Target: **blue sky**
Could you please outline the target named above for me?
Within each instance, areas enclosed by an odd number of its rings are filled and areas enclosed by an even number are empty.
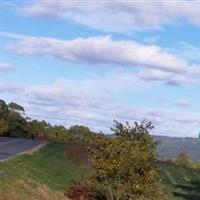
[[[2,25],[1,30],[1,97],[7,101],[14,101],[24,105],[27,114],[33,118],[44,119],[54,124],[62,124],[68,126],[75,124],[88,125],[91,129],[108,133],[114,119],[124,122],[128,121],[131,123],[145,119],[152,121],[156,125],[153,134],[162,135],[196,137],[200,128],[200,93],[199,89],[200,83],[200,16],[199,11],[200,5],[199,1],[185,1],[181,0],[173,2],[165,1],[155,2],[149,0],[144,2],[132,1],[46,1],[31,1],[27,4],[23,1],[11,1],[3,0],[1,8]]]

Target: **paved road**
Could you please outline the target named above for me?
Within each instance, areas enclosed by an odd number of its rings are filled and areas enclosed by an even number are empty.
[[[37,147],[38,146],[42,144],[43,144],[43,142],[38,140],[32,140],[26,139],[16,138],[0,137],[0,161],[1,161],[8,158],[22,153]]]

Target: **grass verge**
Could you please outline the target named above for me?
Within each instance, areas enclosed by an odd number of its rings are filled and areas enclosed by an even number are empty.
[[[174,195],[173,199],[188,200],[200,200],[200,171],[189,168],[169,162],[160,162],[160,177],[161,175],[163,185]]]
[[[35,199],[39,200],[45,199],[49,200],[53,199],[64,199],[63,194],[64,190],[73,183],[80,178],[86,169],[81,162],[72,159],[68,159],[68,156],[66,152],[66,144],[49,144],[38,151],[32,154],[26,154],[1,163],[0,164],[0,199],[10,199],[8,200],[16,199],[24,199]]]

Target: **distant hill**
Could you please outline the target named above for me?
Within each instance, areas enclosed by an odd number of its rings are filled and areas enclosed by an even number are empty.
[[[195,138],[180,138],[174,137],[156,136],[152,136],[156,139],[154,140],[159,140],[161,143],[162,144],[158,146],[158,153],[161,159],[168,159],[175,158],[178,154],[182,153],[186,153],[191,160],[196,161],[200,161],[200,140]]]

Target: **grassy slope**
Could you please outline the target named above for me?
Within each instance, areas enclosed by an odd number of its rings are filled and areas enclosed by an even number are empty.
[[[80,148],[75,146],[71,147],[58,144],[50,144],[32,155],[23,155],[0,164],[0,199],[5,199],[12,200],[16,199],[31,200],[49,200],[63,200],[63,192],[67,186],[71,184],[83,174],[84,174],[86,169],[77,161],[76,162],[69,159],[69,155],[66,155],[66,148],[69,153],[69,149],[71,149],[71,153],[70,158],[76,157],[78,153],[82,157],[83,152]],[[200,171],[196,171],[188,168],[165,162],[160,163],[161,168],[160,173],[164,183],[170,191],[174,192],[177,198],[173,197],[172,199],[191,200],[199,200],[200,182]]]
[[[162,178],[163,183],[174,195],[177,199],[192,200],[200,200],[200,171],[195,170],[182,166],[167,162],[160,162],[160,174]]]
[[[0,163],[0,199],[33,199],[38,200],[47,199],[62,199],[65,188],[74,182],[81,175],[85,168],[78,163],[74,161],[67,159],[66,151],[65,150],[66,146],[59,144],[49,144],[33,155],[23,155],[2,163]]]

